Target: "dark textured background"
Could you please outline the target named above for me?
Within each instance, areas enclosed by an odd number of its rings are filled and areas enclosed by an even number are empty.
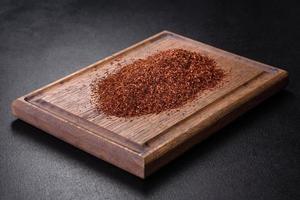
[[[87,0],[51,1],[27,1],[19,0],[11,1],[1,0],[0,7],[0,158],[0,199],[138,199],[142,198],[157,199],[300,199],[299,181],[300,167],[299,155],[300,131],[299,91],[300,87],[299,14],[299,5],[290,1],[251,2],[247,3],[238,1],[232,2],[211,1],[207,2],[175,1],[93,1]],[[287,89],[281,92],[194,148],[146,180],[141,180],[113,166],[95,158],[13,117],[10,113],[10,103],[14,99],[124,48],[164,29],[169,30],[235,53],[269,64],[280,67],[289,71],[291,81]]]

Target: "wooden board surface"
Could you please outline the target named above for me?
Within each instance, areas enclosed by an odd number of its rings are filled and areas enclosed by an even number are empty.
[[[142,178],[150,174],[189,148],[228,123],[241,114],[283,87],[287,82],[287,73],[282,70],[238,56],[170,32],[165,31],[83,69],[14,101],[12,105],[13,113],[18,117],[73,145],[122,168]],[[104,77],[108,73],[116,71],[124,64],[130,63],[139,58],[144,58],[156,52],[172,48],[180,48],[195,51],[215,59],[217,63],[227,74],[226,79],[222,85],[201,95],[194,101],[189,103],[177,110],[168,111],[158,114],[149,115],[127,119],[115,117],[108,117],[96,110],[94,106],[90,101],[90,82],[97,77]]]

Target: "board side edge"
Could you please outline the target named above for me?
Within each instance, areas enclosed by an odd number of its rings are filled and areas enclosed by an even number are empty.
[[[70,144],[98,158],[114,165],[132,174],[141,178],[145,178],[144,169],[144,161],[143,157],[139,154],[125,147],[105,139],[98,135],[93,134],[84,129],[82,129],[78,126],[72,124],[67,121],[49,113],[29,103],[21,97],[17,99],[12,102],[11,107],[13,115],[22,120],[65,142]]]
[[[201,131],[193,130],[197,133],[176,144],[177,143],[173,141],[169,149],[161,155],[157,156],[152,156],[161,150],[158,149],[150,154],[144,156],[145,162],[145,177],[147,177],[185,152],[211,135],[227,125],[243,114],[249,110],[253,108],[262,102],[282,89],[285,88],[289,81],[288,76],[288,72],[282,69],[278,69],[278,74],[273,78],[277,80],[272,83],[266,88],[259,92],[248,97],[246,101],[245,101],[235,109],[227,114],[224,118],[224,120],[219,120],[217,121],[206,129]]]

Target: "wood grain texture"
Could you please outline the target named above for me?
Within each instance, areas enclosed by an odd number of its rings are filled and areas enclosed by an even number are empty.
[[[210,46],[167,31],[164,31],[156,35],[72,74],[29,94],[19,98],[12,103],[12,109],[14,114],[21,119],[77,147],[142,178],[147,176],[211,134],[224,126],[246,111],[285,86],[288,79],[287,72]],[[199,52],[215,59],[219,67],[226,71],[226,79],[223,84],[214,89],[201,94],[196,100],[185,105],[179,109],[166,112],[127,119],[114,117],[108,117],[98,112],[90,101],[90,83],[97,77],[105,77],[106,73],[117,71],[121,66],[139,58],[144,58],[158,51],[165,50],[172,48],[181,48]]]

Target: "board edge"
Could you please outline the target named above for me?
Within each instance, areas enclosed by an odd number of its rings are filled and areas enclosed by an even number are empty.
[[[205,135],[203,132],[195,131],[197,133],[192,135],[177,143],[173,141],[165,144],[166,145],[170,145],[168,149],[162,153],[161,150],[164,146],[160,147],[148,154],[144,155],[145,171],[145,177],[150,175],[176,158],[194,146],[207,138],[211,135],[224,127],[242,115],[279,91],[287,86],[289,80],[287,71],[280,69],[278,69],[277,75],[272,78],[277,81],[273,82],[269,81],[269,85],[262,90],[258,92],[248,96],[246,100],[235,109],[227,114],[223,121],[221,120],[216,121],[214,124],[211,124],[210,128],[204,131]],[[251,101],[251,99],[255,99],[255,101]]]
[[[144,169],[144,159],[141,154],[134,151],[122,145],[115,143],[104,138],[98,135],[93,134],[71,123],[52,114],[29,103],[22,97],[13,101],[11,105],[12,114],[18,118],[42,130],[46,133],[55,137],[65,142],[98,158],[124,170],[132,174],[141,178],[145,178]],[[43,123],[46,121],[48,123]]]

